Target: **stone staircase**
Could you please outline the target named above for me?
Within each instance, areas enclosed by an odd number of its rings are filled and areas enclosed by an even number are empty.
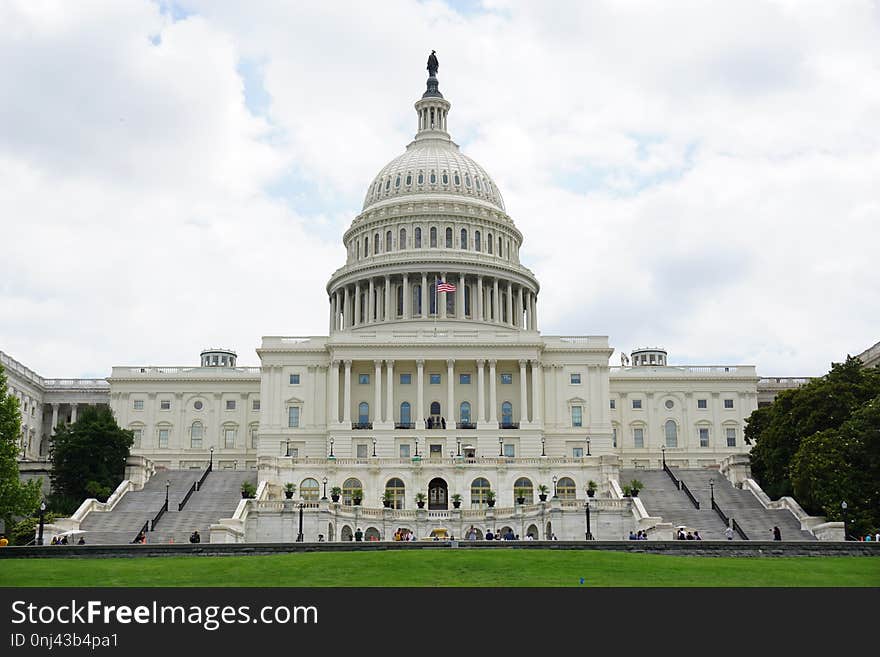
[[[176,501],[182,498],[193,483],[202,474],[199,470],[169,471],[160,470],[156,473],[140,491],[127,492],[111,512],[93,512],[88,514],[79,527],[87,533],[82,535],[87,544],[108,544],[131,543],[146,521],[152,520],[164,504],[166,493],[166,480],[171,482],[168,488],[169,505],[176,509]]]
[[[675,527],[682,525],[698,530],[704,540],[727,540],[724,531],[726,526],[717,514],[710,506],[707,495],[704,501],[691,486],[692,492],[700,502],[700,509],[696,509],[688,496],[678,489],[666,472],[662,470],[644,470],[622,469],[619,474],[621,487],[633,479],[639,479],[645,486],[639,491],[639,496],[647,512],[652,516],[660,516]],[[739,540],[739,536],[735,535],[733,540]]]
[[[701,505],[710,506],[710,481],[714,482],[714,495],[716,503],[728,517],[735,519],[750,540],[773,540],[773,526],[779,526],[783,541],[817,540],[815,536],[809,532],[801,530],[799,520],[787,509],[766,509],[750,491],[736,488],[717,471],[702,469],[696,470],[671,468],[674,474],[688,485],[693,494],[701,501]]]
[[[148,534],[148,543],[187,543],[193,530],[199,530],[202,542],[210,542],[209,527],[220,519],[232,516],[241,500],[241,483],[247,481],[256,485],[258,474],[254,471],[222,471],[215,470],[208,475],[200,489],[192,494],[182,511],[177,511],[177,505],[184,495],[172,499],[169,511],[160,519],[153,531]]]

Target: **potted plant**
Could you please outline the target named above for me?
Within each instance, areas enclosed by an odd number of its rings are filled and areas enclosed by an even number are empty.
[[[485,496],[486,503],[489,508],[495,507],[495,492],[490,489],[486,491]]]
[[[622,490],[624,497],[631,497],[632,493],[631,485],[627,484],[628,485],[624,485]]]
[[[595,481],[589,479],[586,491],[589,498],[595,497],[596,488],[597,490],[597,485]]]
[[[363,499],[363,489],[357,488],[352,491],[352,502],[354,506],[360,506]]]
[[[256,494],[256,487],[252,482],[244,481],[241,485],[241,495],[243,499],[253,499]]]
[[[516,503],[520,505],[525,505],[525,494],[526,494],[525,490],[521,488],[517,488],[515,491]]]
[[[415,498],[418,508],[422,509],[425,505],[426,500],[426,496],[422,491],[416,494]]]
[[[538,486],[539,496],[539,500],[542,502],[546,502],[549,490],[548,486],[542,484]]]
[[[453,507],[457,509],[460,508],[462,500],[462,495],[457,493],[456,493],[451,496]]]
[[[386,489],[383,494],[382,498],[383,508],[391,508],[394,501],[394,494],[392,490]]]
[[[643,487],[643,483],[636,479],[634,479],[629,482],[629,486],[633,497],[638,497],[639,491]]]
[[[331,498],[334,503],[338,503],[341,495],[342,490],[340,486],[335,486],[331,488]]]
[[[285,484],[284,489],[286,499],[291,499],[296,491],[296,484],[289,482]]]

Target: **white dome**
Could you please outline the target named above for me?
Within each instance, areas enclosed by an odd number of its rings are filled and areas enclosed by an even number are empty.
[[[371,206],[386,199],[421,194],[447,194],[460,197],[481,199],[504,211],[504,203],[498,188],[487,172],[472,159],[461,153],[457,145],[446,138],[415,140],[407,147],[407,151],[390,162],[379,172],[368,189],[363,209],[367,210]]]

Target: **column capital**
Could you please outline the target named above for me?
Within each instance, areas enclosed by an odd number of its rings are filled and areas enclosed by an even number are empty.
[[[374,359],[374,366],[377,368],[381,368],[383,360],[381,359]]]
[[[386,366],[391,367],[393,367],[395,363],[395,360],[393,359],[385,359],[385,362]]]
[[[451,358],[450,358],[446,360],[447,367],[453,367],[455,363],[455,359]]]
[[[335,359],[334,359],[330,361],[329,366],[329,367],[338,369],[340,361]]]
[[[484,359],[478,359],[477,358],[476,363],[479,368],[483,368],[485,366],[486,360]]]
[[[526,359],[520,359],[518,362],[521,369],[524,369],[529,361]]]
[[[424,359],[417,359],[416,361],[417,367],[422,368],[424,367],[425,361]]]
[[[491,368],[495,368],[496,366],[497,360],[493,359],[490,359],[488,362]]]
[[[542,366],[542,364],[540,360],[536,359],[531,359],[530,362],[532,367],[534,368],[538,368]]]
[[[350,369],[352,365],[352,361],[351,359],[347,359],[343,361],[346,369]]]

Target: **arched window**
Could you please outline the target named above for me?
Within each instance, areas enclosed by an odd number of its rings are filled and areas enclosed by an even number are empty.
[[[202,448],[203,444],[204,428],[203,424],[199,421],[195,421],[191,426],[191,448]]]
[[[363,492],[363,486],[361,481],[356,478],[349,478],[344,481],[342,488],[342,496],[341,500],[343,505],[348,506],[353,506],[354,491],[359,491],[362,496]]]
[[[403,306],[404,296],[404,288],[402,284],[397,287],[397,316],[403,316],[404,311]]]
[[[524,477],[516,480],[514,484],[514,503],[518,497],[525,497],[525,504],[532,504],[534,501],[534,493],[532,481],[529,479]]]
[[[422,315],[421,284],[413,285],[412,292],[413,296],[412,303],[413,313],[418,316]]]
[[[400,188],[401,178],[399,174],[396,176],[395,183],[395,188]]]
[[[398,249],[405,249],[407,246],[407,233],[405,228],[401,228],[399,232],[399,238]]]
[[[487,242],[488,252],[489,254],[493,254],[493,238],[491,233],[488,233],[487,238]]]
[[[452,229],[447,227],[445,233],[446,238],[445,242],[446,244],[446,248],[450,249],[453,248],[453,234]]]
[[[411,186],[412,182],[412,177],[411,173],[408,173],[406,177],[406,181],[405,182],[406,186]]]
[[[480,178],[476,178],[475,181],[476,188],[478,191],[482,191],[481,180]]]
[[[508,401],[502,402],[501,410],[502,420],[502,424],[506,425],[510,425],[513,423],[512,404]]]
[[[464,312],[466,316],[471,316],[471,290],[470,286],[464,285],[464,304],[465,302]]]
[[[399,509],[404,509],[405,501],[405,487],[403,482],[398,478],[391,478],[386,484],[385,491],[391,493],[392,501],[392,508]]]
[[[385,191],[387,192],[390,188],[391,181],[390,178],[388,178],[385,183]]]
[[[465,183],[467,187],[470,187],[471,185],[471,179],[469,173],[466,173],[465,176]]]
[[[411,406],[409,402],[403,402],[400,406],[400,423],[404,425],[408,425],[412,423],[411,416]]]
[[[302,500],[307,501],[316,501],[319,499],[320,489],[318,481],[313,478],[306,478],[301,483],[299,489]]]
[[[460,177],[458,172],[455,172],[454,177],[454,183],[456,186],[460,186],[461,182]]]
[[[392,251],[392,233],[390,230],[386,232],[386,236],[385,251],[388,252]]]
[[[365,237],[364,240],[364,257],[368,257],[370,253],[369,250],[369,237]]]
[[[438,315],[437,301],[436,284],[436,280],[429,285],[429,291],[428,289],[429,297],[429,315]]]
[[[481,235],[480,231],[475,231],[474,240],[475,240],[474,245],[474,247],[476,251],[480,251],[481,249]]]
[[[460,408],[460,423],[467,424],[471,423],[471,404],[466,401],[461,403]]]
[[[422,248],[422,232],[420,226],[415,229],[415,245],[414,243],[415,248]]]
[[[418,175],[418,184],[421,185],[424,183],[424,176],[423,172],[420,171]]]
[[[435,184],[437,180],[436,173],[432,170],[430,173],[430,179],[429,179],[431,184]]]
[[[449,180],[448,175],[446,172],[443,172],[442,177],[442,182],[444,185],[448,185]]]
[[[497,254],[499,257],[503,257],[503,250],[502,248],[503,244],[502,239],[500,236],[498,239],[498,247]]]
[[[468,235],[466,229],[461,229],[460,234],[460,241],[461,249],[466,250],[468,249]]]
[[[430,227],[430,248],[437,248],[437,231],[436,227]]]
[[[441,411],[441,406],[439,402],[435,401],[431,403],[430,408],[430,414],[439,416]]]
[[[490,489],[490,482],[486,479],[481,477],[475,479],[471,484],[471,506],[474,508],[484,508],[486,505],[486,495]]]
[[[369,422],[369,404],[366,402],[361,402],[358,406],[358,423],[365,424]]]
[[[557,483],[556,493],[559,499],[566,500],[572,500],[576,499],[576,490],[574,482],[571,478],[565,477],[559,479]]]
[[[360,246],[360,241],[358,241],[357,244],[357,250],[356,248],[357,254],[357,259],[359,260],[361,256],[360,253],[361,253]]]
[[[374,241],[373,245],[374,251],[374,255],[379,253],[380,245],[380,235],[377,231],[374,236]],[[500,251],[499,249],[499,253],[500,255]]]
[[[677,447],[677,427],[676,423],[672,420],[668,420],[665,424],[666,447],[671,448]]]

